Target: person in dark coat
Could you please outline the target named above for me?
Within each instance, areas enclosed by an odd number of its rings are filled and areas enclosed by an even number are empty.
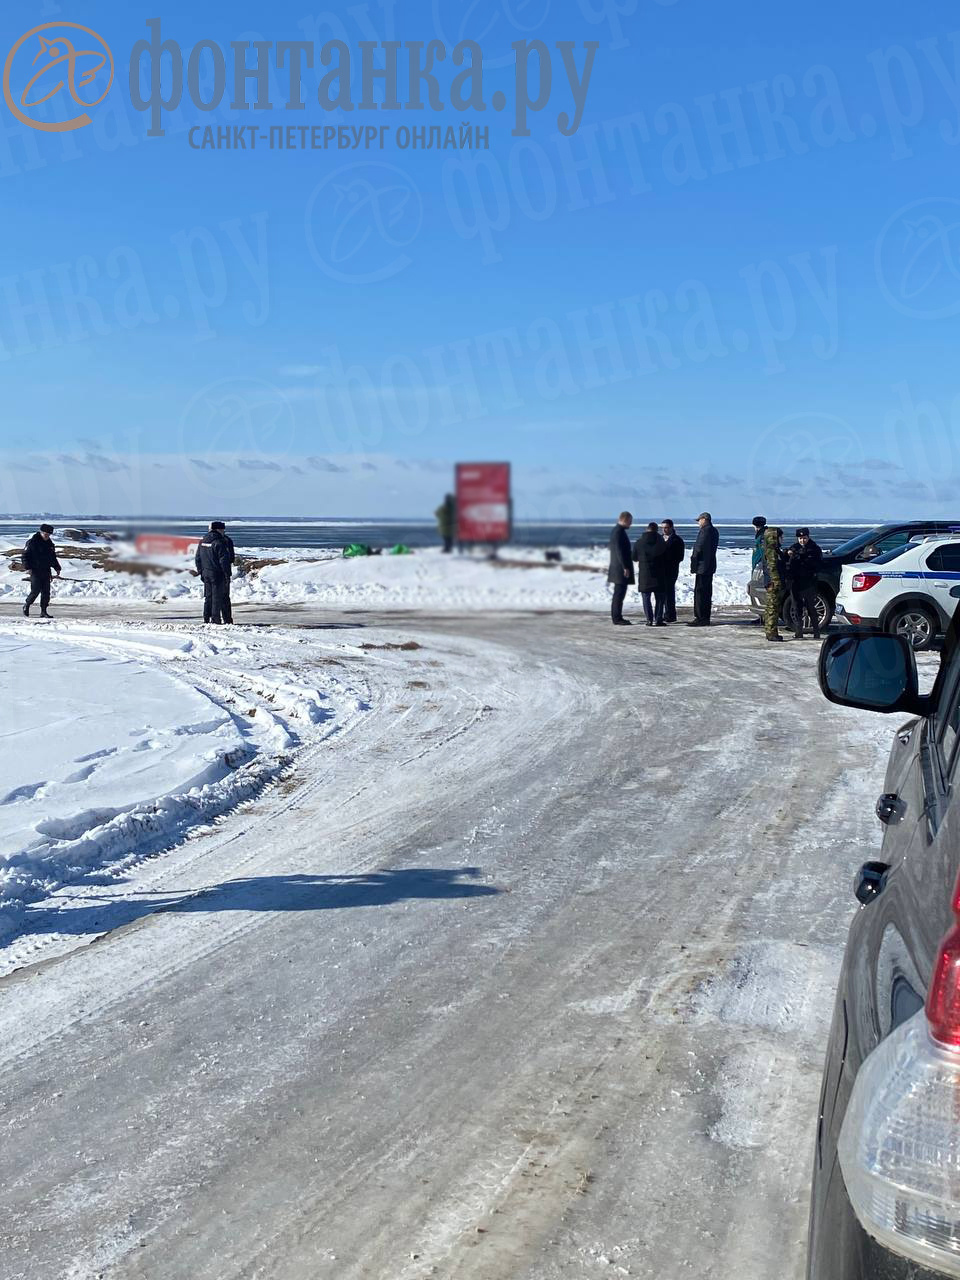
[[[647,626],[664,626],[665,584],[664,544],[656,523],[651,521],[633,546],[633,558],[637,565],[636,577],[638,590],[641,594]]]
[[[713,581],[717,566],[717,549],[719,541],[719,533],[713,525],[710,513],[704,511],[698,518],[699,532],[691,554],[690,570],[695,576],[694,599],[694,618],[687,626],[710,626],[712,607]]]
[[[451,553],[457,529],[457,518],[456,497],[448,492],[445,496],[443,503],[436,509],[435,514],[439,534],[443,542],[443,553]]]
[[[209,531],[197,547],[194,564],[204,583],[204,623],[232,623],[232,605],[230,597],[230,584],[235,554],[233,542],[226,534],[223,521],[212,521],[209,527]]]
[[[685,542],[676,532],[673,520],[663,519],[661,526],[661,531],[664,543],[664,611],[663,620],[665,624],[677,623],[676,602],[676,584],[678,580],[680,568],[685,556]]]
[[[22,562],[24,569],[30,574],[30,590],[22,609],[24,616],[29,616],[30,608],[39,596],[41,608],[41,617],[49,617],[48,608],[51,591],[51,579],[53,572],[60,578],[61,567],[52,538],[54,527],[48,524],[42,524],[37,532],[27,541],[22,554]]]
[[[788,549],[786,571],[787,583],[791,596],[795,634],[796,639],[803,639],[804,610],[811,620],[814,639],[820,639],[816,584],[818,572],[822,561],[822,549],[811,539],[809,528],[801,528],[796,531],[796,543]]]
[[[610,558],[607,581],[613,585],[611,608],[611,616],[613,624],[618,626],[631,625],[629,621],[623,618],[623,605],[628,587],[634,583],[634,574],[630,543],[627,531],[631,528],[633,518],[631,512],[623,511],[611,533],[609,544]]]

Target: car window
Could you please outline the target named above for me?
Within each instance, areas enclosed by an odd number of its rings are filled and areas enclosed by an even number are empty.
[[[875,558],[873,563],[884,564],[888,563],[900,556],[907,550],[913,548],[908,544],[897,547]]]
[[[869,534],[861,533],[844,543],[831,549],[830,554],[842,557],[853,553],[861,549],[870,539]]]
[[[906,531],[900,531],[900,532],[888,535],[884,538],[872,543],[876,547],[879,554],[884,554],[890,551],[904,548],[909,542],[910,534]]]
[[[934,572],[960,572],[960,543],[939,546],[927,557],[926,564],[927,568]]]

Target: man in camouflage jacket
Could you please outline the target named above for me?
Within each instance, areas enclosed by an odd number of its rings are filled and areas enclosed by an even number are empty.
[[[778,626],[784,590],[784,554],[782,550],[783,529],[768,526],[764,533],[763,545],[764,553],[764,582],[767,592],[764,619],[766,637],[768,641],[782,641]]]

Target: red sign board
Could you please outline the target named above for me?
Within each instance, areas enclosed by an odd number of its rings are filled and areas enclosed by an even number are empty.
[[[502,543],[510,540],[512,528],[512,508],[509,463],[460,463],[456,465],[457,542]]]
[[[185,537],[161,534],[139,534],[136,538],[136,549],[138,554],[168,556],[188,554],[194,550],[201,540],[201,537]]]

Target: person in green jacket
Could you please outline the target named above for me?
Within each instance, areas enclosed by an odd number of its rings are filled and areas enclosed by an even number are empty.
[[[435,515],[439,532],[443,542],[443,553],[451,553],[457,527],[456,499],[453,494],[447,493],[443,502],[436,510]]]
[[[767,522],[765,516],[759,515],[752,520],[755,536],[755,545],[752,553],[751,572],[752,577],[757,568],[764,561],[764,551],[763,540]],[[764,625],[764,617],[762,614],[755,619],[755,624]]]
[[[764,533],[766,529],[767,522],[765,516],[755,516],[752,522],[755,532],[755,545],[752,555],[751,571],[755,570],[764,558]]]
[[[768,526],[764,532],[764,583],[767,593],[764,617],[765,632],[767,641],[783,641],[778,628],[784,589],[784,563],[785,559],[782,547],[783,529]]]

